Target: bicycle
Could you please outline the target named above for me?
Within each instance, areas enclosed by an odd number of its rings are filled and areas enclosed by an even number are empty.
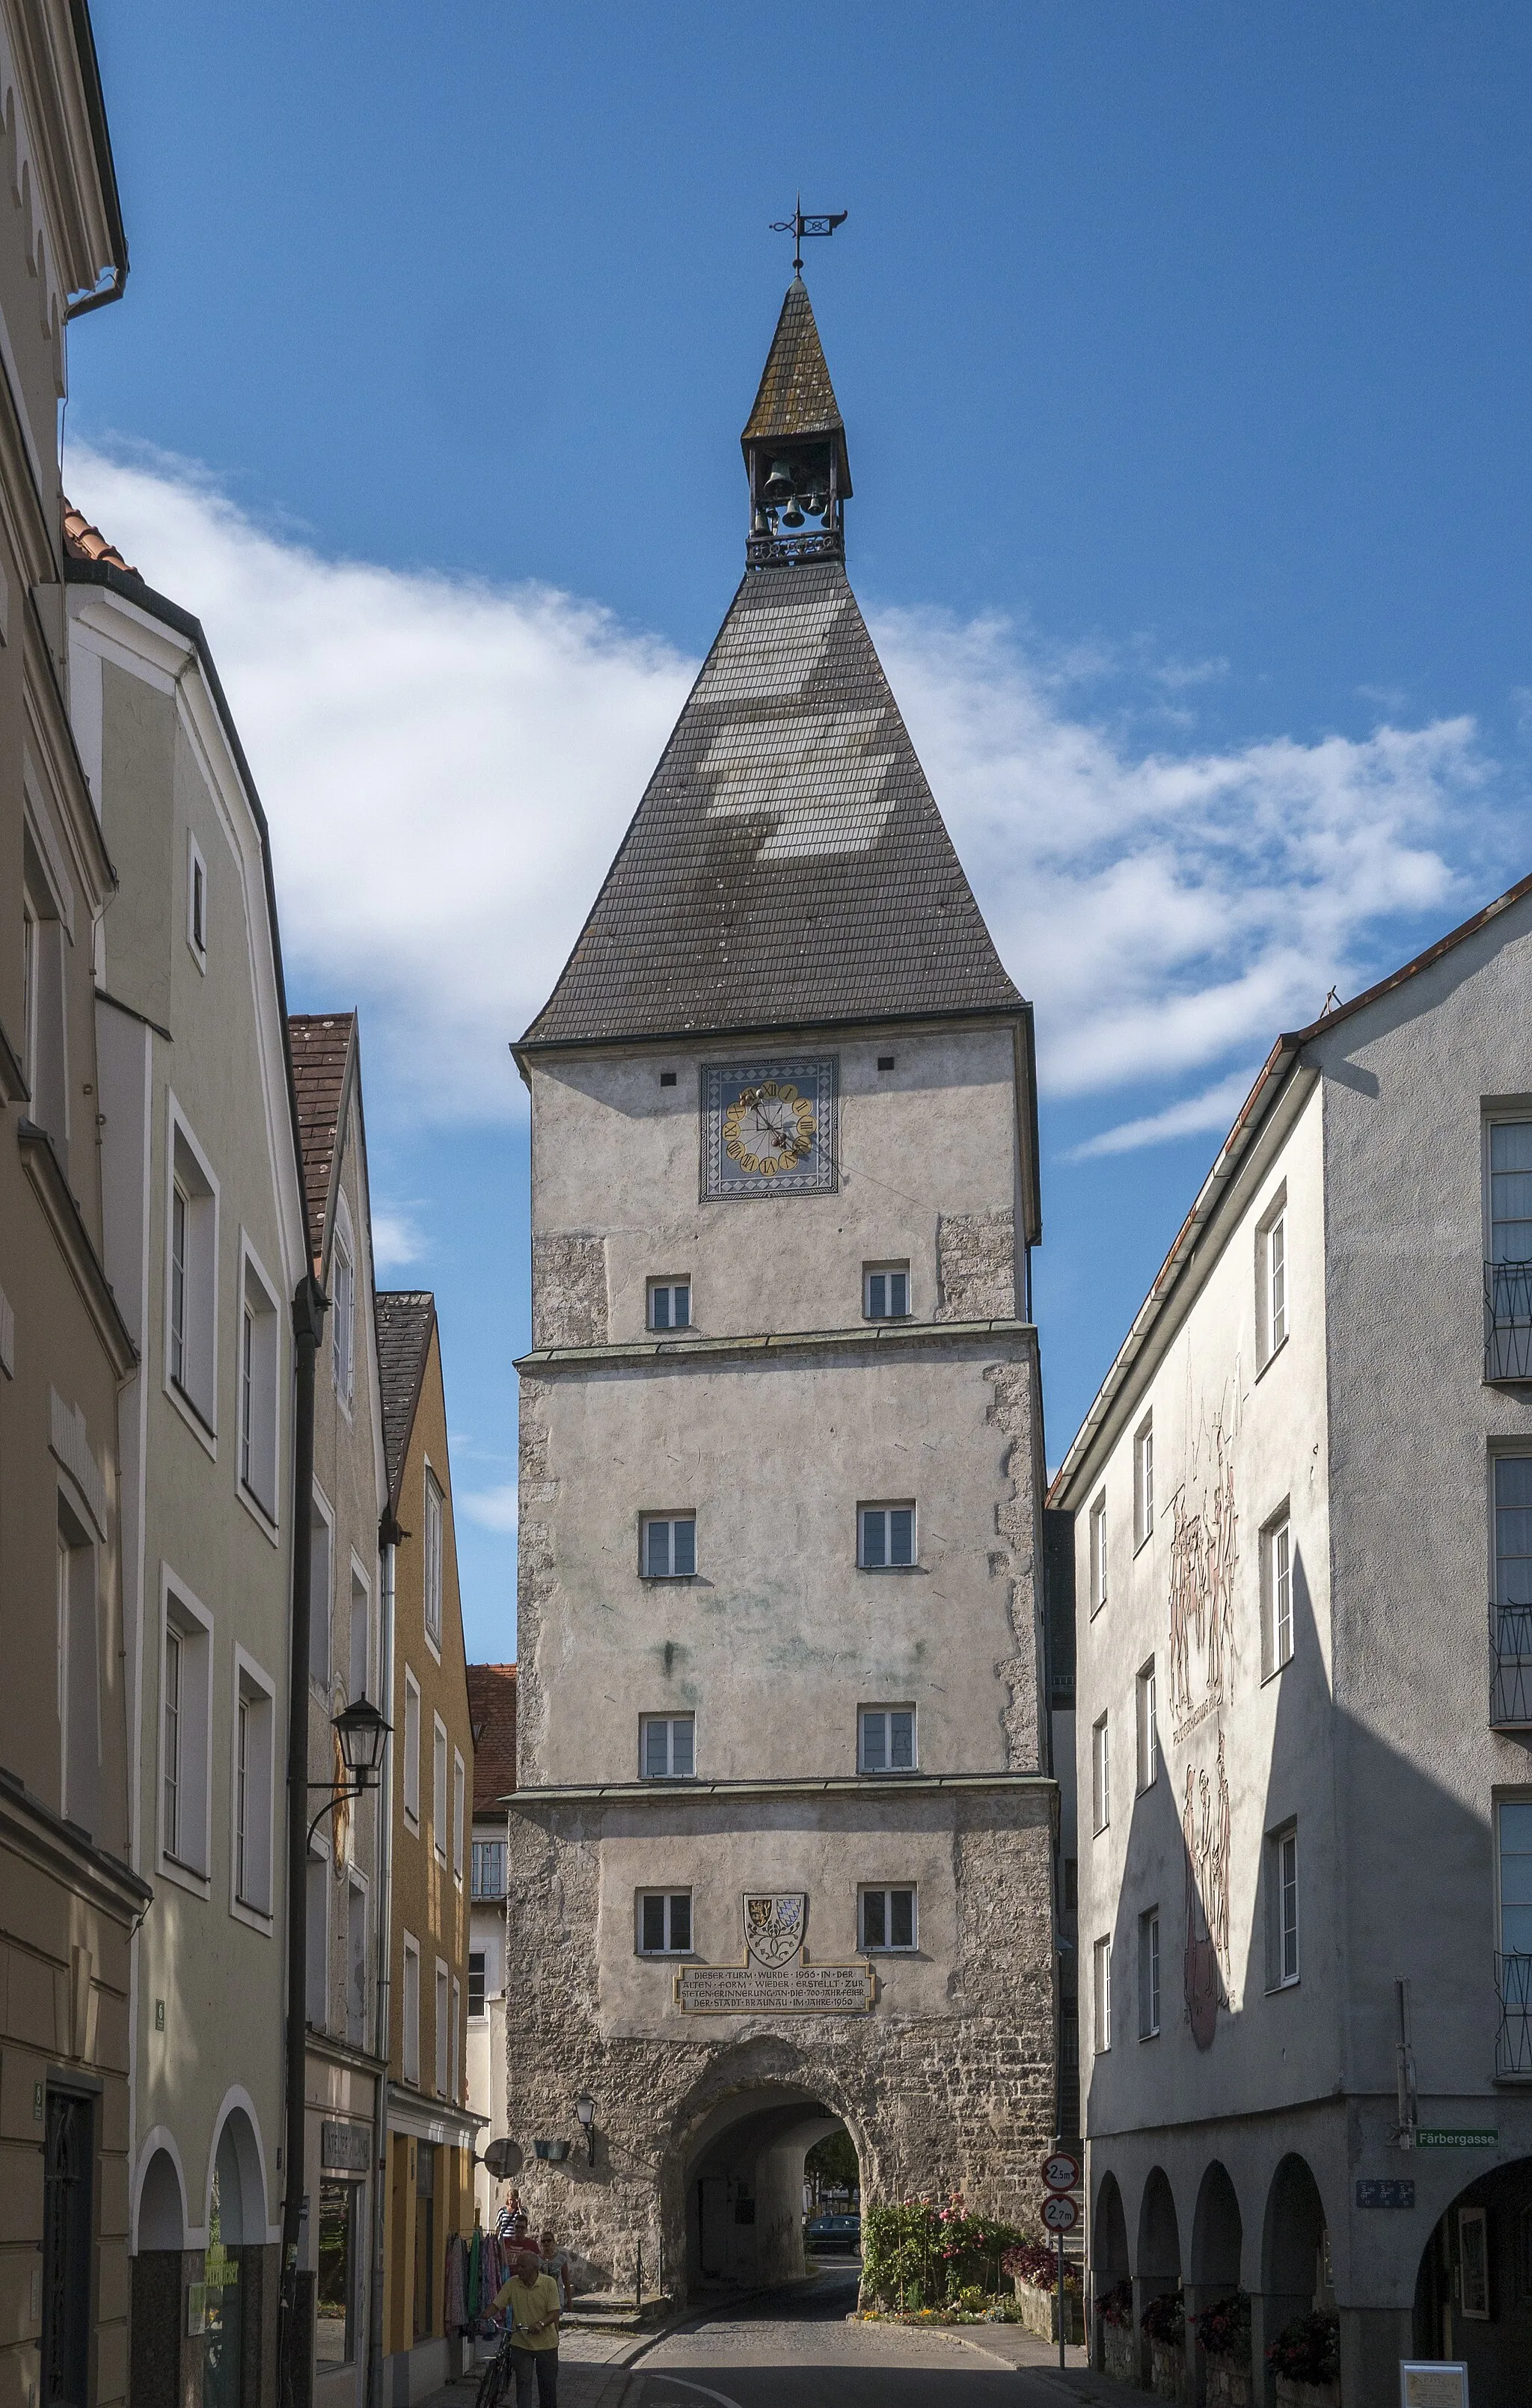
[[[514,2372],[511,2360],[511,2332],[509,2323],[501,2336],[495,2355],[485,2365],[476,2396],[475,2408],[499,2408],[500,2401],[511,2398],[514,2389]]]

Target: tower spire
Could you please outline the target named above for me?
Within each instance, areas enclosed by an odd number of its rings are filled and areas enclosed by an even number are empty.
[[[806,287],[796,273],[786,295],[752,410],[741,438],[749,484],[751,513],[746,562],[751,568],[845,556],[841,504],[852,494],[845,434]]]

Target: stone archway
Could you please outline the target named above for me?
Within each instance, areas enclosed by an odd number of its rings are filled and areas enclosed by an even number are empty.
[[[1321,2192],[1306,2158],[1292,2153],[1279,2162],[1268,2191],[1262,2243],[1263,2340],[1267,2347],[1289,2322],[1322,2304],[1334,2304],[1328,2265],[1327,2226]]]
[[[1182,2265],[1178,2216],[1170,2183],[1162,2167],[1155,2166],[1148,2177],[1140,2205],[1134,2286],[1135,2324],[1142,2332],[1143,2314],[1152,2301],[1180,2288]],[[1149,2338],[1144,2335],[1140,2379],[1147,2383],[1150,2373]]]
[[[1222,2163],[1215,2158],[1207,2167],[1199,2189],[1193,2215],[1189,2273],[1185,2293],[1188,2323],[1204,2311],[1236,2295],[1240,2289],[1243,2251],[1242,2215],[1232,2180]],[[1202,2360],[1201,2344],[1193,2340],[1189,2345],[1189,2365]]]
[[[1414,2297],[1412,2347],[1421,2359],[1458,2359],[1468,2365],[1469,2398],[1491,2408],[1525,2398],[1526,2370],[1532,2363],[1532,2157],[1523,2157],[1479,2176],[1452,2200],[1438,2219],[1421,2255]]]

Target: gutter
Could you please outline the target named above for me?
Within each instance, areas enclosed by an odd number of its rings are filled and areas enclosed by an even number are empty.
[[[70,0],[70,15],[96,170],[112,252],[112,267],[107,283],[66,302],[64,313],[66,324],[122,297],[129,271],[129,256],[96,50],[88,0]]]
[[[914,1793],[922,1796],[953,1791],[1057,1791],[1059,1783],[1052,1773],[1008,1772],[814,1777],[777,1779],[636,1781],[623,1783],[519,1787],[492,1801],[506,1810],[585,1802],[623,1803],[637,1800],[677,1802],[691,1799],[759,1799],[884,1796]]]

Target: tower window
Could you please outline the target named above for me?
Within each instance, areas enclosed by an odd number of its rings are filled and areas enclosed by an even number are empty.
[[[659,1075],[659,1082],[662,1087],[674,1087],[677,1082],[677,1075],[675,1071],[662,1071]]]
[[[877,1067],[879,1071],[891,1071],[895,1067],[895,1055],[890,1054],[877,1056]]]
[[[644,1893],[639,1899],[639,1953],[651,1956],[689,1954],[691,1950],[691,1895],[689,1890],[677,1893]]]
[[[648,1289],[648,1326],[657,1330],[689,1328],[691,1323],[690,1294],[689,1281],[650,1282]]]
[[[863,1310],[865,1318],[875,1321],[909,1317],[909,1268],[907,1262],[863,1266]]]
[[[696,1516],[645,1516],[641,1519],[641,1576],[651,1579],[689,1578],[696,1574]]]
[[[691,1779],[695,1771],[695,1717],[690,1714],[669,1717],[648,1716],[642,1718],[641,1764],[644,1779]]]
[[[860,1716],[860,1770],[871,1773],[908,1771],[916,1770],[915,1713],[913,1707],[861,1709]]]
[[[912,1951],[916,1948],[916,1893],[913,1886],[864,1888],[860,1894],[860,1942],[863,1952],[884,1953]]]
[[[859,1508],[859,1565],[864,1569],[913,1569],[915,1562],[915,1506],[911,1503],[889,1505],[869,1505]]]

